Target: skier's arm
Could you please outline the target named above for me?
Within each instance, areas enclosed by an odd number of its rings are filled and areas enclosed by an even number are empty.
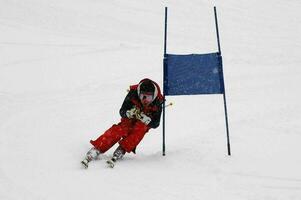
[[[147,125],[151,128],[157,128],[160,124],[161,115],[162,109],[162,104],[159,102],[155,104],[158,106],[158,110],[152,113],[151,119],[152,119],[150,123]]]
[[[127,117],[126,112],[134,107],[133,103],[131,102],[131,98],[135,95],[136,91],[132,90],[131,89],[125,98],[119,112],[121,117],[125,118]]]

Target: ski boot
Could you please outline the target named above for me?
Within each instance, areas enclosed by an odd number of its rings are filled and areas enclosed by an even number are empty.
[[[115,164],[117,160],[122,159],[122,158],[125,154],[125,150],[120,146],[118,146],[118,148],[114,151],[113,156],[110,160],[107,160],[107,163],[110,168],[114,168]]]
[[[82,160],[81,163],[86,170],[88,167],[89,162],[93,160],[96,160],[100,154],[101,152],[97,149],[94,147],[92,147],[87,153],[85,159]]]

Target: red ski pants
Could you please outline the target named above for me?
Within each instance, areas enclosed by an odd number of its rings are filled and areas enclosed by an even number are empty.
[[[138,145],[150,128],[140,121],[138,120],[130,119],[126,118],[122,118],[120,123],[114,125],[94,141],[92,139],[90,142],[92,145],[102,153],[106,152],[108,150],[115,144],[118,142],[125,151],[129,153],[135,149],[137,145]]]

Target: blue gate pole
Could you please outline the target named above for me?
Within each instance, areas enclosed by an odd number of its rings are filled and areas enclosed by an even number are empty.
[[[162,151],[162,155],[164,156],[166,155],[165,150],[166,152],[165,145],[165,93],[166,89],[165,80],[166,82],[165,78],[167,65],[167,56],[166,52],[167,44],[167,15],[168,9],[169,8],[165,7],[165,22],[164,39],[164,51],[163,68],[163,138]]]
[[[224,83],[223,66],[222,62],[221,63],[221,71],[222,79],[223,97],[224,103],[225,119],[226,123],[227,139],[227,145],[228,153],[229,157],[231,155],[230,140],[229,134],[228,117],[227,110],[226,99],[226,95]],[[216,30],[218,46],[218,50],[220,57],[221,55],[221,49],[220,45],[219,30],[218,28],[217,13],[215,5],[214,8],[215,20]],[[222,58],[221,60],[222,61]]]

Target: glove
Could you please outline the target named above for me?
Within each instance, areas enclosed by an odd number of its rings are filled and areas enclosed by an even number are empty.
[[[126,111],[126,116],[131,119],[135,117],[136,117],[137,113],[139,112],[136,107],[134,107],[131,109]]]
[[[141,112],[138,119],[146,125],[147,125],[151,122],[151,118],[146,115],[142,112],[142,114]]]

